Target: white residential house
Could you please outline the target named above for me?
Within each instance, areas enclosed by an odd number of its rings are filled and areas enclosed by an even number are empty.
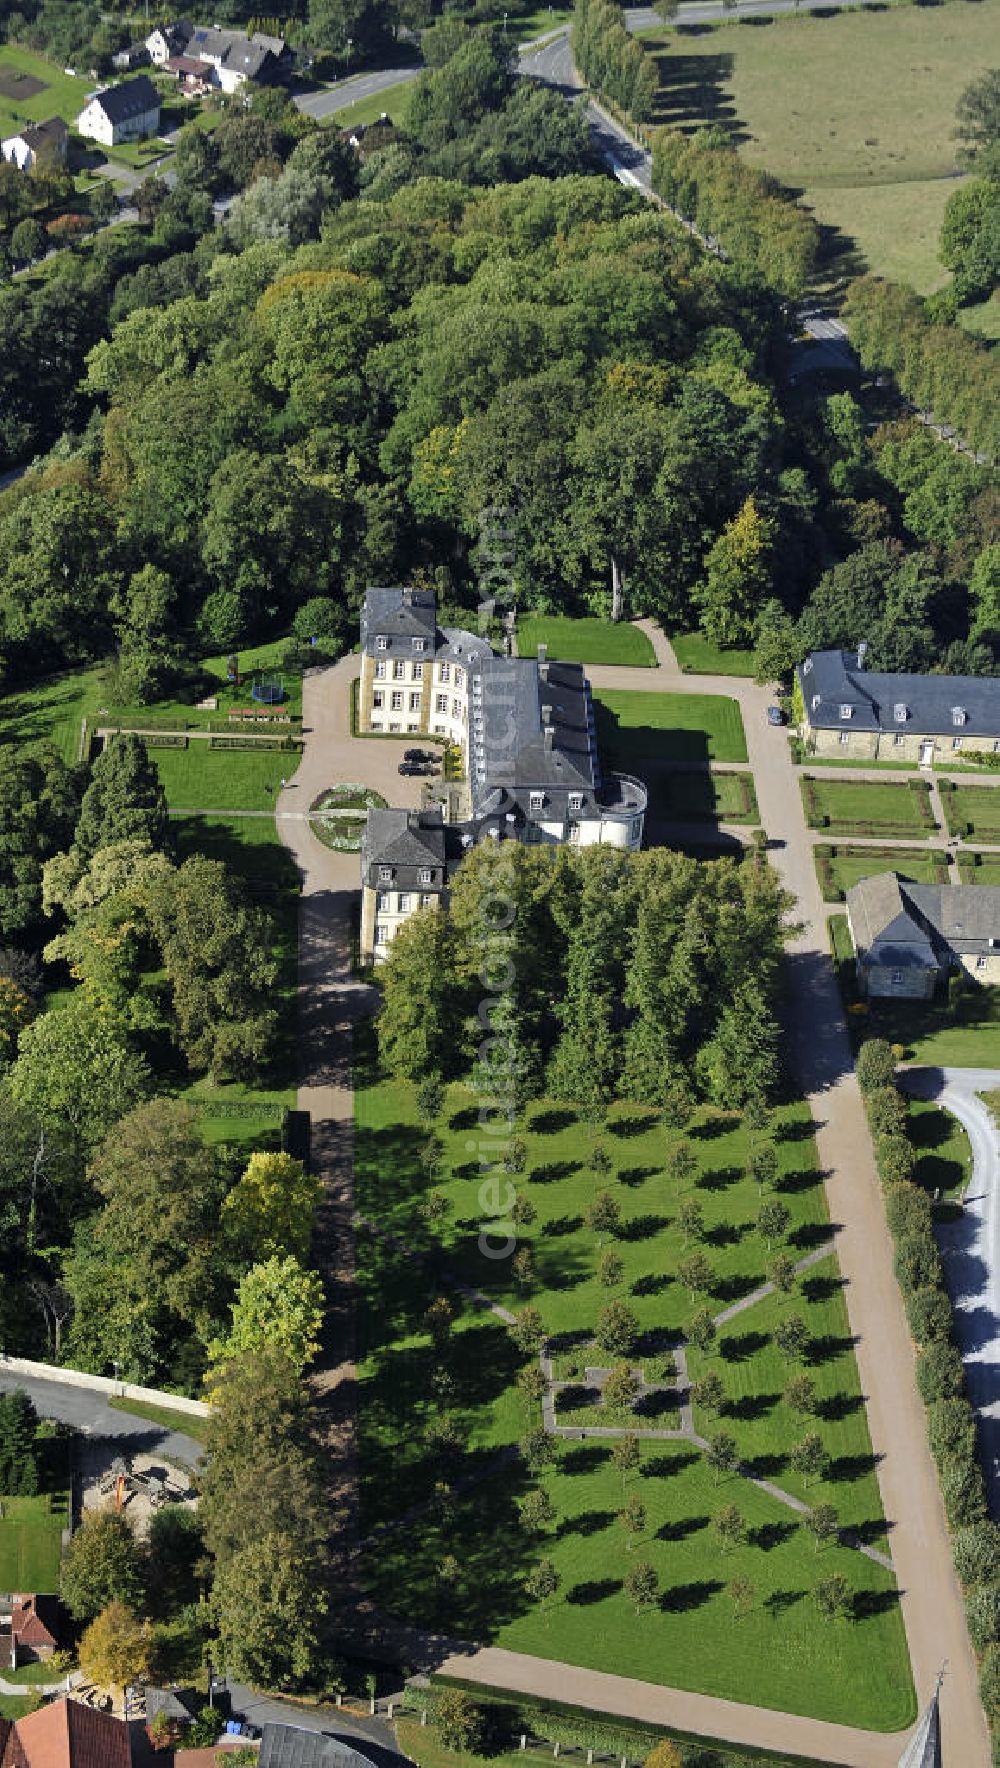
[[[185,54],[198,60],[211,70],[212,81],[225,93],[233,93],[249,81],[259,84],[273,84],[287,79],[292,69],[293,54],[283,39],[256,32],[251,37],[237,30],[216,28],[196,27],[186,47]]]
[[[41,123],[26,126],[20,133],[0,140],[0,152],[4,160],[14,163],[21,171],[30,171],[39,161],[52,160],[65,160],[68,140],[68,129],[66,123],[58,116]]]
[[[107,146],[144,139],[159,131],[161,98],[147,75],[133,79],[94,93],[77,119],[77,129],[81,135]]]
[[[145,47],[153,65],[161,65],[176,56],[183,54],[193,33],[193,27],[187,20],[178,20],[158,26],[148,34],[145,40]]]

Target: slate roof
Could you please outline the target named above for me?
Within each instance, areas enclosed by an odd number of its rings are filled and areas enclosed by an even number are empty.
[[[435,596],[433,592],[399,586],[386,587],[376,586],[367,591],[361,615],[361,642],[363,651],[373,655],[412,654],[412,638],[424,638],[433,652],[437,633]],[[377,649],[376,640],[379,635],[389,640],[387,649]]]
[[[601,783],[589,688],[582,664],[555,662],[540,665],[536,660],[490,657],[475,665],[470,710],[470,768],[474,805],[483,814],[497,791],[520,802],[534,789],[561,796],[572,789],[593,797]],[[481,681],[481,696],[474,685]]]
[[[206,60],[217,60],[228,69],[243,73],[248,80],[257,76],[270,57],[280,59],[287,51],[283,39],[256,32],[251,38],[239,31],[205,27],[198,27],[193,32],[184,52]]]
[[[147,1686],[145,1693],[147,1721],[162,1712],[169,1719],[181,1721],[189,1720],[195,1717],[203,1702],[193,1690]]]
[[[963,734],[1000,738],[1000,680],[995,677],[969,677],[923,674],[870,672],[859,666],[855,652],[834,650],[812,653],[797,671],[808,720],[813,727],[952,735]],[[843,706],[851,706],[851,717],[846,720],[840,712]],[[965,718],[955,718],[956,710]],[[904,716],[896,717],[900,707]]]
[[[78,1701],[65,1698],[16,1721],[3,1740],[0,1768],[131,1768],[131,1752],[128,1729],[124,1721],[89,1707]]]
[[[94,94],[89,103],[95,101],[99,103],[105,114],[113,125],[160,108],[161,101],[159,93],[147,75],[140,75],[135,79],[113,86]]]
[[[942,1768],[939,1713],[939,1691],[937,1690],[921,1717],[916,1730],[899,1761],[898,1768]]]
[[[439,812],[422,813],[393,808],[373,808],[368,811],[366,828],[363,840],[365,861],[397,867],[444,867],[446,852],[445,830]]]
[[[268,1723],[263,1729],[257,1768],[372,1768],[369,1758],[337,1739],[290,1725]]]
[[[862,880],[847,892],[847,905],[859,957],[883,966],[937,968],[950,951],[976,957],[1000,948],[1000,886],[932,886],[903,883],[895,873],[884,873]]]
[[[67,140],[69,131],[65,121],[60,117],[54,117],[41,123],[28,125],[20,131],[18,135],[9,139],[20,139],[36,154],[41,153],[48,149],[57,148]]]

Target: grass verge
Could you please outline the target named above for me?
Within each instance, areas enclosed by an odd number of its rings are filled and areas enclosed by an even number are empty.
[[[641,759],[694,763],[747,761],[747,747],[741,712],[737,701],[721,695],[652,693],[626,690],[599,690],[594,695],[598,742],[602,758],[612,766],[629,767]]]
[[[535,657],[539,643],[546,643],[549,657],[555,660],[576,661],[585,664],[601,664],[647,668],[656,667],[656,656],[648,636],[638,627],[626,622],[613,623],[596,617],[575,618],[560,616],[521,615],[517,624],[518,651],[521,657]]]
[[[748,649],[721,649],[699,631],[671,636],[670,642],[680,667],[685,673],[723,675],[752,678],[755,670],[754,653]]]
[[[166,1431],[187,1435],[199,1442],[206,1441],[208,1419],[197,1415],[156,1405],[151,1403],[124,1397],[115,1396],[107,1401],[112,1409],[142,1418],[160,1426]]]

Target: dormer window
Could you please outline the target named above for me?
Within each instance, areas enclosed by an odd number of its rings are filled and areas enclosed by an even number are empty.
[[[951,713],[953,725],[957,727],[965,726],[967,719],[967,714],[964,708],[956,706],[952,708]]]
[[[427,868],[423,868],[419,871],[418,882],[422,885],[430,885],[433,881],[433,873],[431,869]]]
[[[807,658],[803,665],[803,674],[808,674],[812,672],[813,667],[812,658]]]
[[[391,866],[379,866],[379,881],[382,883],[388,883],[392,881],[393,875],[393,870]]]
[[[376,648],[379,650],[384,651],[388,649],[389,641],[387,636],[381,635],[376,636]]]
[[[854,707],[848,703],[841,703],[839,710],[841,720],[850,720],[853,716]]]
[[[545,794],[540,791],[531,791],[529,797],[529,803],[531,812],[539,812],[544,808],[545,798]]]
[[[901,724],[906,722],[908,714],[905,703],[896,703],[894,706],[894,721]]]
[[[427,641],[422,638],[415,638],[413,641],[413,648],[415,652],[422,652],[426,651],[427,645]]]
[[[571,792],[568,799],[569,807],[570,811],[577,812],[581,811],[583,807],[583,793]]]
[[[814,712],[820,707],[821,697],[819,694],[813,694],[811,701],[811,708]]]

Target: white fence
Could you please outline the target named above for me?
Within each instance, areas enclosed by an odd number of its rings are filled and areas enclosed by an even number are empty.
[[[149,1388],[61,1366],[56,1366],[16,1357],[0,1356],[0,1373],[7,1373],[84,1388],[111,1397],[136,1400],[184,1414],[205,1418],[210,1414],[210,1407],[207,1403],[179,1395]]]

